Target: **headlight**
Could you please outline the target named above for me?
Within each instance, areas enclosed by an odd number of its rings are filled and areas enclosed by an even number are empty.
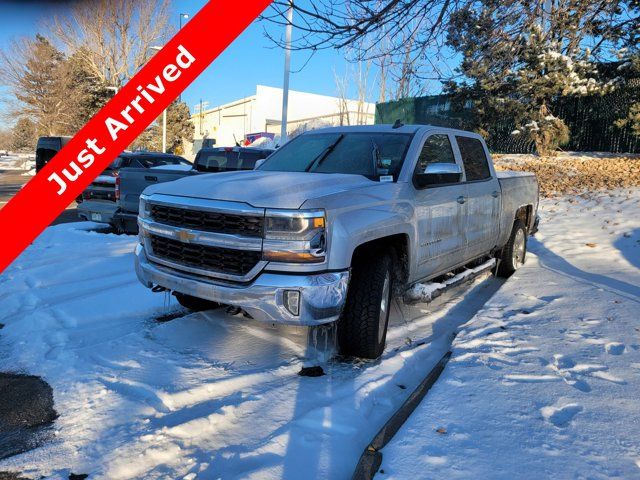
[[[144,195],[140,195],[139,200],[139,214],[138,214],[140,218],[148,218],[149,214],[149,206],[147,201],[148,197]]]
[[[264,260],[292,263],[320,263],[325,260],[326,246],[326,219],[324,210],[267,210],[265,221],[265,236],[263,254]]]
[[[143,195],[140,195],[139,200],[138,224],[139,230],[138,237],[140,245],[144,245],[144,240],[146,232],[139,220],[144,219],[149,217],[149,205],[147,201],[149,198]]]

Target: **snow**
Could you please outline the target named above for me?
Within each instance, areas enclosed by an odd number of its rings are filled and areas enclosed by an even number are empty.
[[[222,309],[190,314],[168,296],[145,289],[135,278],[132,253],[137,237],[98,233],[102,225],[88,222],[49,227],[0,277],[0,370],[41,375],[53,388],[56,409],[55,438],[37,449],[0,461],[0,470],[20,471],[31,478],[66,479],[71,471],[98,479],[169,478],[350,478],[362,450],[447,350],[454,353],[442,376],[383,453],[382,478],[640,478],[640,426],[637,400],[640,395],[640,236],[640,188],[541,201],[541,230],[531,242],[528,263],[507,282],[485,275],[444,294],[428,304],[405,305],[394,301],[385,354],[378,362],[332,360],[334,331],[329,327],[316,330],[260,324]],[[303,366],[321,365],[326,375],[315,378],[297,376]]]
[[[470,322],[462,327],[453,344],[453,356],[438,382],[389,445],[383,451],[382,478],[592,478],[640,478],[640,425],[637,400],[640,393],[640,227],[640,189],[594,194],[590,199],[568,198],[542,201],[540,233],[531,242],[527,264],[512,277]]]
[[[406,292],[404,297],[406,301],[413,302],[429,302],[438,295],[452,285],[457,284],[483,271],[490,269],[495,266],[496,261],[493,258],[473,268],[469,268],[457,274],[451,276],[442,282],[437,282],[419,283],[415,284]]]
[[[101,225],[88,222],[50,226],[0,277],[0,353],[0,371],[20,371],[42,376],[52,386],[58,418],[55,423],[56,438],[38,449],[0,461],[0,470],[20,471],[33,478],[67,479],[69,472],[91,474],[91,478],[260,478],[349,478],[368,441],[449,348],[455,328],[470,319],[503,282],[484,275],[470,285],[457,287],[428,305],[405,306],[394,301],[387,348],[381,360],[374,362],[348,362],[326,359],[332,355],[331,329],[313,331],[292,327],[274,327],[220,310],[190,314],[164,294],[151,292],[138,283],[134,273],[132,251],[137,241],[136,237],[95,232]],[[296,375],[302,367],[320,364],[327,375],[311,379]]]
[[[0,156],[0,170],[9,170],[28,171],[35,168],[35,158],[33,155],[15,154],[11,154],[8,156]]]

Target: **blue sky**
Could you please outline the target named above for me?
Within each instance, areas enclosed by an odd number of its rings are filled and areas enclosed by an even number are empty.
[[[254,23],[182,94],[182,98],[192,108],[201,100],[208,101],[210,106],[225,103],[254,93],[256,84],[281,87],[283,79],[284,54],[282,50],[274,47],[269,40],[264,37],[262,23]],[[4,1],[0,2],[0,48],[5,48],[12,38],[23,36],[32,36],[42,29],[42,22],[54,13],[64,12],[68,2],[42,1],[17,1],[10,2]],[[337,91],[334,78],[334,70],[339,74],[344,74],[347,64],[342,54],[333,50],[317,52],[300,72],[292,73],[290,84],[291,89],[299,90],[328,95],[335,95]],[[173,11],[172,20],[177,28],[179,20],[179,13],[195,14],[206,0],[174,0],[172,6]],[[292,56],[292,71],[299,70],[307,61],[309,53],[293,51]],[[376,93],[373,89],[369,99],[375,101]],[[215,36],[215,27],[207,35]]]

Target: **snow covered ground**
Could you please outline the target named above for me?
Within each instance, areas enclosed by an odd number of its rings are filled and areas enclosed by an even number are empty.
[[[12,154],[8,156],[0,156],[0,170],[12,170],[29,171],[33,169],[34,171],[33,176],[35,173],[35,157],[31,154]]]
[[[137,238],[95,232],[99,224],[79,223],[49,227],[0,278],[0,370],[41,375],[53,388],[56,409],[55,436],[38,449],[0,461],[0,470],[19,471],[32,478],[67,479],[70,472],[91,474],[90,478],[350,478],[361,452],[382,425],[451,345],[453,333],[465,324],[454,342],[454,355],[440,379],[384,452],[381,478],[640,478],[640,268],[640,189],[543,202],[541,231],[531,243],[528,264],[506,283],[486,275],[441,296],[430,305],[394,305],[387,349],[381,361],[348,363],[332,360],[331,331],[266,326],[222,310],[190,314],[164,294],[154,294],[137,283],[132,254]],[[297,376],[302,367],[320,364],[327,375],[315,378]]]
[[[219,311],[189,314],[162,294],[154,294],[140,285],[134,275],[132,254],[137,238],[92,232],[99,224],[79,223],[49,227],[0,278],[0,356],[0,371],[19,371],[42,376],[52,386],[58,418],[55,423],[56,437],[36,450],[0,461],[0,470],[20,471],[27,476],[66,479],[70,472],[91,474],[91,478],[312,478],[349,478],[363,450],[378,429],[447,350],[457,327],[470,319],[503,282],[486,276],[444,295],[429,306],[395,306],[385,354],[379,362],[354,362],[324,361],[332,347],[322,332],[291,328],[274,328]],[[297,376],[302,366],[321,364],[327,375],[315,378]]]
[[[640,189],[595,194],[591,197],[544,201],[540,233],[529,244],[530,252],[526,267],[517,272],[460,332],[453,344],[453,356],[444,373],[391,443],[384,450],[380,478],[495,478],[499,479],[542,478],[640,478],[640,267]]]

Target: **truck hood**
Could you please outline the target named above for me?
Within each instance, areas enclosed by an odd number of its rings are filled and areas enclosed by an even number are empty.
[[[298,209],[307,200],[350,190],[380,184],[359,175],[293,172],[256,171],[240,171],[199,175],[149,187],[145,190],[144,195],[162,194],[205,199],[242,202],[261,208],[281,208]]]

